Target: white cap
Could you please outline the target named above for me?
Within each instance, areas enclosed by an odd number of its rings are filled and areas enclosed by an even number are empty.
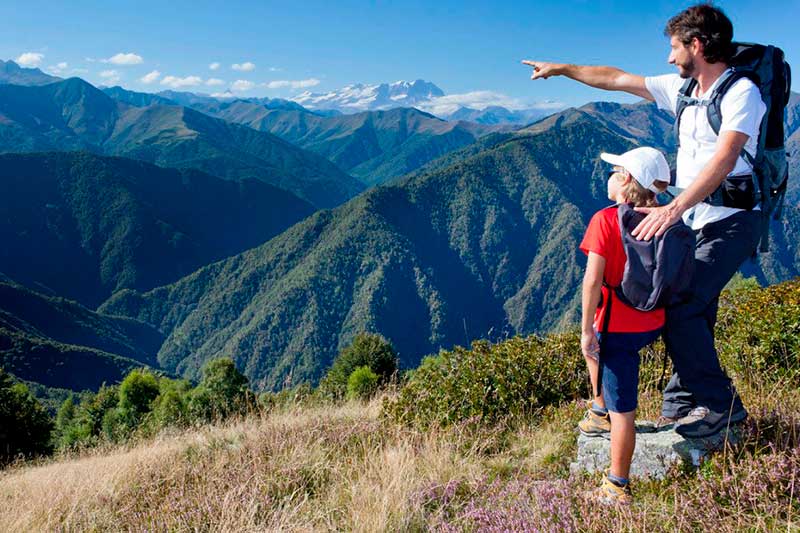
[[[653,184],[656,180],[670,183],[670,169],[665,157],[659,150],[649,147],[639,147],[619,155],[604,153],[600,156],[602,160],[614,165],[625,168],[634,178],[640,184],[645,188],[657,193],[660,192]]]

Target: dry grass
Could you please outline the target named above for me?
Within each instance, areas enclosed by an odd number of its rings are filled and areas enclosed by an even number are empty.
[[[0,531],[81,530],[213,530],[230,531],[281,530],[303,531],[336,530],[363,531],[404,530],[422,527],[423,518],[414,507],[414,494],[430,486],[481,476],[480,464],[455,432],[422,434],[381,423],[379,417],[380,399],[365,406],[354,402],[342,406],[288,410],[259,419],[242,420],[225,426],[209,427],[149,441],[128,449],[115,449],[42,465],[15,467],[0,476]]]
[[[638,485],[637,506],[629,512],[596,517],[582,513],[577,493],[595,485],[596,479],[567,476],[567,464],[574,455],[574,426],[583,409],[575,403],[545,412],[538,423],[512,429],[477,430],[469,425],[424,433],[387,423],[380,418],[380,398],[368,404],[351,403],[326,407],[292,407],[266,415],[159,437],[127,447],[89,451],[79,456],[56,458],[42,465],[21,465],[0,473],[0,531],[117,531],[121,530],[220,531],[407,531],[485,529],[478,520],[498,521],[498,529],[603,530],[602,524],[615,523],[621,530],[694,530],[698,521],[683,521],[687,511],[709,502],[695,497],[701,487],[708,492],[738,485],[745,492],[759,489],[759,481],[744,470],[761,468],[751,450],[727,459],[733,466],[717,465],[708,479],[689,477]],[[728,508],[715,509],[719,531],[744,529],[769,530],[778,523],[782,530],[796,531],[800,516],[795,516],[797,493],[788,505],[789,516],[778,519],[768,516],[769,502],[733,501]],[[796,416],[800,411],[800,394],[795,384],[785,383],[768,387],[739,386],[752,413],[781,409]],[[783,440],[783,450],[798,446],[799,437],[786,434],[800,424],[773,425],[764,416],[762,443]],[[658,396],[645,394],[642,410],[657,413]],[[785,468],[766,455],[765,468],[780,474]],[[731,483],[716,478],[714,472],[733,475]],[[737,471],[736,461],[746,465]]]

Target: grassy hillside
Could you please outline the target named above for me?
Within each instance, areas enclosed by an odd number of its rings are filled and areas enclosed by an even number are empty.
[[[77,391],[88,389],[96,390],[103,382],[116,383],[132,369],[145,365],[157,366],[155,356],[164,339],[160,333],[146,324],[126,318],[100,315],[70,300],[48,296],[32,291],[4,277],[0,281],[0,366],[22,380],[31,381],[49,388],[71,389]]]
[[[151,106],[138,107],[117,101],[81,79],[70,79],[40,87],[0,85],[0,153],[16,152],[86,150],[97,153],[130,157],[172,167],[195,168],[228,179],[254,178],[285,189],[319,207],[329,207],[340,204],[364,189],[364,185],[321,157],[297,147],[271,134],[210,117],[196,111],[156,99]]]
[[[314,211],[311,205],[285,191],[256,180],[226,181],[197,171],[164,169],[129,159],[100,157],[84,153],[0,154],[0,269],[15,280],[95,307],[114,291],[124,288],[145,290],[176,280],[204,265],[261,244]]]
[[[742,395],[751,416],[743,426],[741,444],[718,454],[697,468],[675,469],[663,480],[633,480],[634,502],[630,508],[616,509],[587,504],[583,494],[599,485],[599,477],[568,472],[575,453],[575,427],[585,408],[574,396],[589,392],[583,375],[572,376],[578,389],[552,397],[531,409],[532,403],[515,404],[515,417],[470,415],[423,431],[387,416],[387,405],[423,390],[456,394],[458,401],[420,402],[415,410],[423,415],[458,411],[462,397],[468,405],[482,384],[469,378],[494,377],[483,393],[485,405],[496,406],[505,392],[525,400],[561,384],[563,375],[546,371],[537,387],[524,391],[525,376],[536,376],[540,366],[582,368],[577,336],[514,339],[462,352],[457,360],[442,353],[438,374],[416,371],[407,384],[369,403],[322,405],[296,401],[257,416],[160,436],[121,447],[99,448],[37,464],[19,465],[0,473],[0,530],[87,529],[389,531],[600,531],[616,530],[653,532],[706,530],[711,522],[716,531],[795,531],[800,515],[797,482],[800,477],[800,389],[797,382],[800,333],[795,319],[800,298],[800,283],[794,282],[761,291],[746,282],[722,298],[718,335],[722,360]],[[639,416],[652,419],[657,416],[660,394],[656,389],[661,347],[644,352]],[[559,344],[571,347],[544,361],[537,356]],[[750,318],[761,317],[754,328]]]
[[[536,135],[520,135],[431,173],[409,179],[396,186],[378,187],[334,211],[319,213],[261,247],[203,269],[175,284],[143,294],[120,292],[102,307],[103,311],[137,317],[158,327],[168,338],[158,355],[163,367],[193,376],[202,363],[221,354],[231,355],[260,388],[276,388],[289,378],[294,383],[319,378],[334,356],[358,331],[373,330],[386,336],[397,349],[403,366],[415,366],[423,355],[475,338],[546,330],[573,318],[583,258],[577,247],[588,217],[607,201],[592,193],[591,176],[601,180],[596,156],[603,150],[620,151],[631,145],[590,118]],[[552,146],[560,147],[556,158]]]

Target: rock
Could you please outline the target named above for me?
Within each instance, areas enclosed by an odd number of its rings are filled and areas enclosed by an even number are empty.
[[[736,426],[707,439],[687,439],[677,434],[672,427],[656,430],[653,422],[637,422],[636,446],[631,465],[631,477],[648,477],[663,479],[672,466],[683,464],[698,466],[703,458],[724,447],[725,443],[734,444],[740,439]],[[589,437],[579,434],[577,443],[578,449],[576,461],[570,465],[570,470],[574,472],[587,471],[591,473],[604,471],[610,465],[610,437],[608,433],[602,436]]]

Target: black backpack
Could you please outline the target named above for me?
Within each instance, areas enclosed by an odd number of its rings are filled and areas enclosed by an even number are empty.
[[[736,50],[729,63],[730,69],[719,82],[708,100],[699,100],[691,96],[697,85],[696,79],[688,78],[679,93],[676,111],[675,132],[676,140],[680,143],[679,131],[682,112],[690,105],[707,105],[707,118],[714,132],[718,135],[722,120],[721,111],[721,99],[735,82],[744,77],[750,79],[759,89],[767,109],[762,120],[756,154],[753,156],[743,149],[741,156],[753,167],[754,177],[730,177],[705,201],[712,205],[750,209],[758,205],[761,209],[764,223],[760,249],[763,253],[768,251],[769,219],[780,220],[788,178],[788,164],[785,146],[784,126],[785,110],[790,96],[791,80],[791,70],[780,48],[752,43],[734,43]]]
[[[631,204],[619,204],[617,212],[622,243],[626,256],[623,278],[619,286],[611,286],[605,282],[609,296],[602,327],[600,361],[599,359],[598,396],[602,379],[603,339],[608,332],[613,302],[616,298],[631,307],[644,312],[680,303],[689,299],[693,291],[693,280],[695,269],[695,255],[696,239],[694,231],[681,220],[668,228],[663,235],[654,237],[648,241],[638,240],[631,234],[646,215],[635,210]]]

